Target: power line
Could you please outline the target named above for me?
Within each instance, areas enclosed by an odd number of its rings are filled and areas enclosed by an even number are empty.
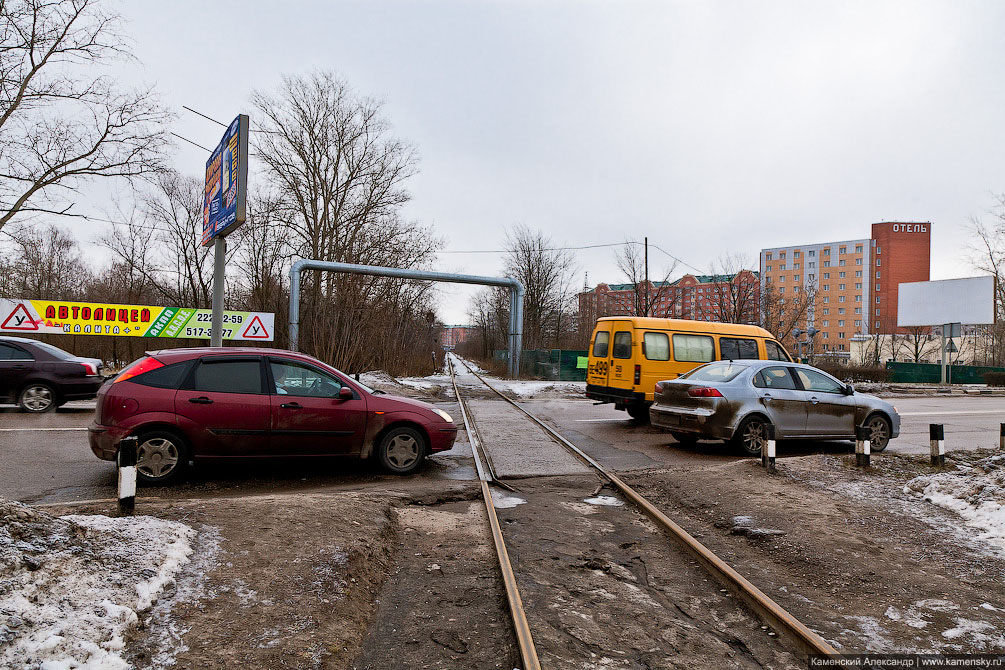
[[[207,148],[196,142],[182,136],[174,132],[170,132],[170,134],[209,153],[212,153],[212,150]]]
[[[547,247],[541,251],[572,251],[582,249],[598,249],[607,247],[622,246],[629,244],[643,244],[634,240],[630,240],[625,242],[613,242],[609,244],[589,244],[582,246],[569,246]],[[511,249],[446,249],[438,253],[507,253]],[[700,273],[705,273],[705,270],[701,270],[675,256],[665,249],[654,244],[649,244],[650,247],[665,254],[682,265]]]
[[[182,108],[205,119],[225,128],[229,128],[229,125],[209,116],[190,107],[182,104]],[[283,134],[277,131],[257,129],[250,129],[250,132],[269,134]]]

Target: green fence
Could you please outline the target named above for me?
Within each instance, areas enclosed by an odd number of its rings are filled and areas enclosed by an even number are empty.
[[[521,354],[521,375],[535,377],[548,380],[565,381],[586,381],[588,351],[551,349],[553,350],[524,350]],[[507,350],[497,350],[493,352],[493,357],[499,360],[506,360],[508,356]]]
[[[904,383],[932,383],[937,384],[941,382],[941,366],[937,364],[931,364],[907,362],[889,362],[885,365],[890,372],[889,381]],[[1005,372],[1005,368],[999,367],[971,366],[965,365],[951,365],[951,382],[963,384],[981,384],[985,383],[984,375],[989,372]]]

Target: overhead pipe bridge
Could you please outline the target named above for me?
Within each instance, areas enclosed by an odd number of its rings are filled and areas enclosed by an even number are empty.
[[[510,288],[509,351],[509,374],[515,378],[519,377],[519,364],[522,345],[523,307],[525,288],[517,279],[469,275],[353,264],[305,259],[294,262],[290,272],[291,289],[289,318],[290,336],[290,349],[298,351],[301,275],[304,270],[316,270],[429,281],[505,287]]]

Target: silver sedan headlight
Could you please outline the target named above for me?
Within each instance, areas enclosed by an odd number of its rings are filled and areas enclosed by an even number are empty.
[[[446,412],[436,408],[433,408],[433,411],[439,416],[447,423],[453,423],[452,417]]]

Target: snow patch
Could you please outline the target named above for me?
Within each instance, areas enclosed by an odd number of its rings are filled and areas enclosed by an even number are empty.
[[[906,484],[903,492],[916,495],[933,504],[953,511],[963,519],[966,525],[978,531],[976,537],[1000,551],[1005,549],[1005,454],[997,454],[977,462],[974,467],[960,470],[916,477]]]
[[[74,515],[56,518],[22,504],[0,500],[0,608],[6,625],[0,628],[0,667],[35,667],[47,670],[124,670],[130,667],[122,655],[126,642],[138,623],[139,613],[149,610],[163,590],[174,583],[174,576],[189,559],[195,530],[185,524],[144,516],[113,518],[97,515]]]
[[[585,499],[584,502],[592,505],[617,507],[625,505],[623,501],[613,496],[608,496],[603,495]]]
[[[527,501],[516,496],[511,496],[493,489],[491,492],[493,506],[498,509],[502,509],[513,508],[519,505],[527,503]]]

